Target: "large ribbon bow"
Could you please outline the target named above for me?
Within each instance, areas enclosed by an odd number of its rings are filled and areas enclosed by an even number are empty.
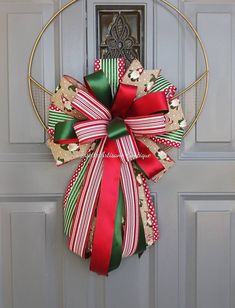
[[[143,237],[141,241],[141,223],[139,207],[138,186],[136,178],[136,172],[141,172],[150,179],[163,170],[163,165],[141,140],[143,136],[150,137],[165,133],[166,121],[165,115],[168,111],[168,106],[164,92],[155,92],[136,99],[137,86],[120,83],[113,101],[109,83],[102,69],[84,78],[87,90],[79,89],[74,99],[71,103],[72,107],[85,116],[88,120],[80,121],[67,121],[56,124],[54,142],[61,143],[68,143],[76,140],[81,144],[92,144],[95,140],[96,144],[95,150],[89,152],[90,156],[83,183],[78,198],[69,240],[69,249],[82,257],[86,257],[86,250],[94,216],[97,218],[93,238],[90,269],[100,274],[106,275],[111,270],[119,266],[122,257],[132,256],[135,252],[141,252],[145,247]],[[125,220],[124,227],[122,231],[122,219],[123,215]]]

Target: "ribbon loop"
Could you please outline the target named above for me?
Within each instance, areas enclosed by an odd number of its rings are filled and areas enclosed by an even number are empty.
[[[112,101],[112,97],[111,88],[109,83],[103,71],[101,70],[86,76],[84,79],[86,85],[90,92],[91,93],[105,106],[110,109]]]
[[[74,125],[74,129],[76,133],[78,139],[81,144],[90,143],[96,140],[96,139],[100,139],[106,137],[107,133],[107,132],[106,128],[109,121],[105,119],[103,120],[93,120],[89,121],[79,122]]]
[[[117,117],[118,116],[124,118],[125,118],[128,112],[128,111],[132,105],[136,96],[137,91],[137,87],[132,85],[120,83],[119,86],[118,90],[114,99],[114,101],[111,110],[113,117]]]
[[[111,119],[111,114],[109,110],[98,100],[92,96],[92,95],[82,90],[78,90],[77,94],[71,104],[75,109],[79,111],[89,119],[91,120],[100,119]]]
[[[67,144],[74,143],[78,142],[78,139],[73,128],[73,125],[78,121],[75,119],[66,121],[62,122],[59,122],[55,125],[54,142],[58,144]]]
[[[159,134],[161,134],[165,132],[166,124],[166,117],[163,115],[149,115],[149,116],[129,117],[125,119],[125,123],[136,136],[155,136]]]
[[[149,115],[155,113],[160,113],[164,114],[168,113],[169,109],[165,93],[163,92],[153,92],[155,93],[150,93],[143,96],[135,101],[132,105],[129,111],[127,116],[140,116]]]

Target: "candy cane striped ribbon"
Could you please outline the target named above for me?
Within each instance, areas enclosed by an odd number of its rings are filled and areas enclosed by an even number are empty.
[[[97,119],[111,119],[111,114],[107,108],[96,99],[88,93],[82,90],[78,90],[78,92],[74,99],[71,103],[72,106],[83,114],[88,118],[92,120]]]
[[[139,208],[138,185],[137,187],[136,177],[131,162],[121,164],[121,179],[122,185],[125,201],[126,214],[125,223],[124,237],[123,248],[123,257],[127,257],[134,254],[136,250],[138,245],[139,235],[139,223],[140,217]]]
[[[116,140],[116,142],[120,156],[121,160],[124,162],[128,162],[133,160],[139,157],[140,154],[134,137],[131,132],[131,134],[120,138]]]
[[[76,210],[69,240],[69,249],[82,257],[85,257],[85,252],[91,224],[97,202],[98,194],[102,177],[103,161],[102,153],[106,141],[105,137],[100,143],[94,153],[94,156],[91,160],[82,189],[79,195],[77,203]]]
[[[82,158],[71,179],[67,187],[63,202],[64,204],[64,233],[67,235],[71,234],[70,233],[71,228],[74,214],[76,208],[77,200],[84,178],[89,160],[90,160],[90,155],[92,152],[91,148],[87,153],[85,157]]]
[[[148,136],[157,134],[162,133],[165,131],[166,123],[166,119],[164,115],[149,115],[151,116],[130,117],[126,118],[124,121],[134,134],[139,135],[148,135]]]
[[[78,123],[74,125],[74,129],[78,137],[80,143],[82,144],[89,143],[97,139],[103,138],[108,135],[107,134],[107,125],[109,121],[105,119],[101,119],[97,120],[91,120]]]

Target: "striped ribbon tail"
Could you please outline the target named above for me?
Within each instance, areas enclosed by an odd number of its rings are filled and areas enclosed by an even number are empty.
[[[132,118],[130,117],[124,120],[126,124],[131,130],[135,135],[155,136],[156,135],[164,132],[165,131],[166,123],[166,119],[164,115],[149,115],[151,116],[146,116],[134,117]]]
[[[135,253],[138,246],[139,234],[140,215],[139,204],[138,188],[132,164],[131,162],[127,162],[122,164],[121,169],[121,180],[124,197],[125,205],[125,226],[124,230],[123,249],[123,257],[127,257],[132,255]]]
[[[91,120],[78,123],[74,124],[74,129],[78,138],[80,144],[83,144],[92,142],[97,139],[103,138],[107,136],[107,125],[109,121],[107,120],[103,120],[99,119],[101,120]]]
[[[79,195],[77,203],[71,231],[69,241],[69,249],[73,252],[79,255],[84,258],[91,224],[94,213],[96,207],[98,196],[102,175],[103,159],[102,154],[106,138],[104,138],[100,143],[94,153],[94,157],[92,157],[90,164],[86,173],[82,189]]]
[[[110,59],[96,59],[95,62],[95,71],[103,70],[110,84],[113,96],[114,96],[117,90],[119,83],[122,79],[125,73],[125,59],[123,58],[114,58]]]
[[[128,162],[133,160],[139,157],[140,154],[136,143],[135,139],[132,134],[125,136],[117,139],[116,142],[120,157],[123,162]]]
[[[109,110],[101,103],[96,99],[88,93],[82,90],[78,90],[78,92],[73,101],[71,104],[75,109],[79,111],[83,114],[89,119],[91,120],[104,119],[111,119],[111,115]]]
[[[64,232],[67,237],[70,233],[71,228],[74,214],[76,206],[78,196],[84,179],[85,174],[90,158],[92,151],[93,150],[89,149],[85,157],[82,158],[79,164],[70,180],[65,193],[63,202],[64,208]]]

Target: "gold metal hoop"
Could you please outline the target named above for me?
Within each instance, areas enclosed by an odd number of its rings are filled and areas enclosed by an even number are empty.
[[[177,93],[172,99],[172,100],[179,97],[187,92],[195,86],[202,80],[205,78],[205,87],[201,103],[199,109],[197,113],[185,132],[184,137],[190,132],[196,123],[204,107],[208,91],[208,79],[209,69],[208,60],[205,48],[199,34],[189,19],[175,6],[166,0],[157,0],[161,3],[165,4],[169,8],[176,12],[187,24],[195,35],[198,42],[201,48],[204,60],[205,70],[203,74],[192,83],[183,90]],[[40,115],[35,103],[32,91],[32,83],[37,86],[46,93],[51,96],[53,93],[51,92],[43,86],[32,77],[32,66],[36,50],[41,39],[44,33],[51,24],[62,12],[75,3],[80,0],[72,0],[65,5],[56,12],[54,14],[45,25],[40,32],[37,37],[31,52],[28,67],[28,87],[30,99],[35,113],[38,119],[45,130],[47,130],[47,127],[44,122]]]

